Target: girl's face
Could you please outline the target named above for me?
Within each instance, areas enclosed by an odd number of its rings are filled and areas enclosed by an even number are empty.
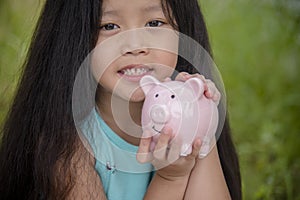
[[[168,21],[163,12],[160,0],[103,0],[102,16],[97,44],[92,57],[93,72],[101,86],[100,92],[104,94],[114,94],[124,99],[136,102],[144,100],[144,95],[139,85],[139,80],[145,75],[149,74],[161,80],[167,77],[170,77],[177,63],[178,38],[173,28]]]

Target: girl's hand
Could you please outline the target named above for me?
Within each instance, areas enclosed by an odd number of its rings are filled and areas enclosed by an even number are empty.
[[[204,84],[204,94],[207,98],[212,99],[218,106],[221,96],[221,94],[220,93],[213,82],[209,79],[207,79],[202,75],[195,73],[197,74],[190,74],[186,72],[183,72],[179,73],[175,79],[175,80],[180,81],[185,81],[191,78],[197,77],[198,78],[202,80]]]
[[[171,181],[189,177],[190,173],[193,168],[198,157],[199,152],[201,145],[200,139],[195,139],[193,144],[192,153],[186,156],[180,156],[181,144],[177,138],[173,139],[172,128],[164,127],[158,139],[158,141],[153,152],[150,151],[150,148],[152,137],[145,138],[141,138],[141,139],[137,155],[137,160],[142,163],[151,162],[157,170],[156,174],[163,178]]]

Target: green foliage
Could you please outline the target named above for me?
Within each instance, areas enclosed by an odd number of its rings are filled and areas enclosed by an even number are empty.
[[[22,62],[24,61],[27,48],[28,48],[33,29],[38,16],[41,5],[38,1],[30,0],[21,1],[13,0],[1,0],[0,3],[0,72],[0,126],[4,119],[7,112],[18,81],[19,75],[21,71]]]
[[[267,1],[234,0],[219,1],[215,0],[205,1],[201,0],[211,39],[215,60],[222,74],[227,93],[231,123],[233,130],[233,135],[240,157],[244,198],[249,199],[300,199],[300,192],[296,190],[300,182],[300,161],[299,157],[300,147],[299,135],[300,129],[299,119],[300,103],[299,83],[298,78],[300,74],[299,66],[300,62],[299,54],[300,50],[300,32],[299,28],[300,16],[300,4],[296,1],[271,0]]]
[[[228,100],[228,106],[234,138],[240,158],[243,183],[244,199],[286,199],[291,200],[300,199],[300,192],[296,189],[300,183],[300,142],[299,138],[300,126],[299,120],[300,100],[298,77],[300,77],[300,59],[299,55],[300,49],[300,8],[299,1],[293,0],[265,0],[261,1],[255,0],[200,0],[206,18],[216,63],[221,71],[226,88]],[[32,0],[0,0],[0,124],[1,124],[11,102],[28,46],[31,35],[41,7],[41,2]]]

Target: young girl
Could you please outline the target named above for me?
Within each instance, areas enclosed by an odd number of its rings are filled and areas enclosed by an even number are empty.
[[[199,75],[195,74],[196,70],[182,58],[158,50],[139,47],[125,50],[122,55],[107,67],[99,81],[96,97],[95,109],[87,116],[86,122],[93,122],[87,131],[99,131],[99,135],[105,137],[123,147],[138,151],[137,157],[139,161],[151,162],[156,169],[155,174],[148,170],[142,173],[122,172],[112,163],[104,163],[98,162],[94,143],[86,144],[78,132],[74,123],[72,104],[72,92],[77,73],[83,61],[95,47],[111,37],[133,29],[148,27],[153,28],[160,27],[181,32],[197,41],[206,51],[210,52],[207,31],[198,4],[196,0],[180,0],[176,1],[166,0],[111,0],[77,1],[73,0],[59,1],[47,0],[34,35],[18,90],[4,126],[0,154],[0,189],[1,199],[163,199],[241,199],[241,188],[238,161],[230,135],[229,123],[226,119],[218,143],[204,159],[197,159],[202,140],[194,140],[192,153],[185,157],[180,157],[174,162],[161,168],[158,164],[168,162],[168,156],[177,146],[168,147],[172,134],[172,126],[164,128],[153,153],[149,152],[150,137],[141,139],[127,134],[118,125],[113,117],[110,101],[116,96],[121,102],[124,98],[120,94],[112,95],[120,77],[128,67],[135,68],[137,64],[157,63],[173,67],[178,71],[192,74],[181,73],[176,79],[184,81],[193,76],[208,82],[205,95],[215,100],[213,84]],[[143,97],[141,91],[137,90],[129,97],[129,109],[132,120],[139,124]],[[164,72],[158,67],[153,67],[150,74],[164,79],[168,74],[160,76]],[[100,155],[110,155],[108,150]],[[126,78],[131,79],[129,74]],[[101,147],[105,144],[99,143]]]

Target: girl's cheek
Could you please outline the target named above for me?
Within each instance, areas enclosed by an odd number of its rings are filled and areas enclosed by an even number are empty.
[[[168,67],[163,68],[166,70],[164,71],[167,71],[174,70],[176,66],[178,57],[177,52],[172,53],[170,52],[164,51],[160,51],[159,53],[158,51],[159,57],[159,62],[164,65]]]

